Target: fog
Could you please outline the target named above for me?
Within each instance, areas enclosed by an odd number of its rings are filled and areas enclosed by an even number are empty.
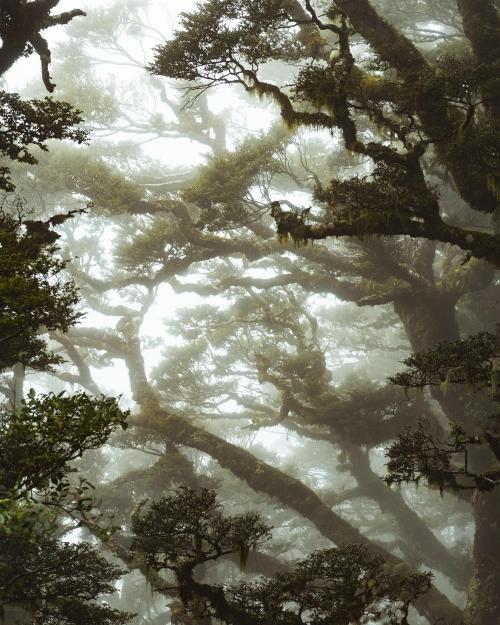
[[[51,51],[52,97],[80,109],[88,140],[79,146],[69,139],[47,141],[48,151],[34,150],[38,163],[7,162],[29,221],[85,209],[57,226],[56,257],[68,261],[58,280],[73,280],[78,289],[80,318],[66,330],[39,328],[40,335],[63,361],[45,369],[15,366],[0,373],[6,407],[13,391],[116,397],[130,424],[70,463],[93,487],[92,519],[60,512],[56,540],[74,545],[86,543],[121,571],[95,601],[128,613],[130,625],[300,624],[498,625],[498,571],[490,556],[498,545],[498,423],[487,421],[498,409],[498,328],[500,299],[498,217],[498,59],[474,59],[480,46],[464,25],[468,2],[366,0],[384,20],[374,28],[346,2],[193,2],[142,0],[78,3],[61,0],[56,12],[82,8],[86,14],[44,31]],[[208,503],[174,499],[214,491],[224,516],[258,513],[268,532],[263,539],[249,519],[249,541],[225,545],[235,530],[231,524],[211,543],[218,512],[206,519],[201,539],[193,529]],[[281,580],[315,552],[335,559],[343,548],[354,571],[356,608],[343,606],[345,565],[329,559],[330,577],[308,564],[305,586],[321,579],[304,597]],[[46,97],[36,52],[17,61],[3,76],[1,88],[28,98]],[[405,62],[406,47],[394,54],[379,39],[385,24],[395,28],[430,68],[427,76]],[[436,443],[446,457],[439,469],[399,436],[419,429],[430,436],[425,453]],[[180,11],[221,13],[197,44]],[[448,341],[464,340],[488,332],[492,353],[465,346],[441,362]],[[7,610],[7,622],[77,623],[35,608],[32,617]],[[188,559],[183,531],[193,542],[193,579],[183,587],[179,570],[163,562]],[[441,96],[428,85],[443,84],[443,109],[450,128],[432,120]],[[401,478],[401,465],[387,465],[399,440],[399,461],[418,466]],[[150,529],[178,513],[176,530]],[[463,374],[463,364],[481,356],[486,365]],[[403,364],[412,353],[430,349],[428,360]],[[419,380],[397,377],[410,366],[424,372]],[[217,44],[243,32],[219,58]],[[365,565],[358,547],[385,563]],[[294,106],[292,114],[275,93],[276,89]],[[116,622],[89,616],[88,624]],[[214,588],[226,595],[218,608]]]

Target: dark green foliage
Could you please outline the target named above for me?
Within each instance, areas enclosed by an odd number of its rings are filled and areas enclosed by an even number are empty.
[[[93,513],[96,503],[91,491],[92,486],[85,480],[76,481],[72,476],[74,472],[69,463],[78,458],[88,449],[95,449],[104,444],[111,432],[120,427],[125,428],[128,413],[121,411],[114,398],[93,398],[83,393],[67,396],[62,393],[37,396],[31,392],[19,411],[13,413],[2,410],[0,418],[0,608],[8,613],[17,606],[28,615],[31,625],[64,624],[85,625],[89,622],[106,625],[125,623],[131,616],[111,609],[104,604],[92,602],[102,593],[114,592],[112,582],[121,572],[108,563],[87,544],[66,544],[49,536],[57,530],[60,513],[67,513],[74,521],[91,527],[95,534],[106,537],[109,533],[99,526]]]
[[[385,479],[387,484],[400,484],[404,482],[412,482],[418,484],[423,477],[431,486],[439,488],[441,494],[446,488],[453,491],[475,489],[482,491],[491,490],[500,484],[500,467],[481,473],[474,472],[469,465],[469,452],[472,447],[488,443],[492,433],[481,436],[468,436],[459,424],[454,423],[448,441],[440,441],[430,427],[429,422],[420,422],[416,430],[408,429],[398,436],[398,440],[386,450],[387,464],[387,475]],[[500,425],[498,415],[495,420],[497,432]],[[495,442],[498,446],[498,434]]]
[[[416,430],[406,429],[386,451],[388,475],[385,479],[387,483],[418,482],[424,477],[432,486],[437,486],[442,493],[444,489],[459,490],[467,489],[490,490],[500,485],[500,414],[496,413],[476,424],[475,432],[467,432],[461,424],[453,423],[448,441],[439,440],[428,422],[420,422]],[[439,386],[444,393],[448,393],[450,384],[467,384],[475,393],[485,388],[489,390],[491,399],[498,401],[500,397],[498,359],[500,352],[499,334],[483,332],[465,339],[451,342],[441,342],[431,349],[414,354],[404,361],[409,369],[390,378],[390,382],[409,388],[421,389],[428,385]],[[469,458],[477,456],[477,449],[492,455],[487,467],[478,470]]]
[[[228,589],[227,594],[230,602],[249,614],[256,625],[278,624],[283,625],[305,624],[312,625],[345,625],[355,622],[366,622],[380,620],[388,625],[405,623],[410,603],[429,588],[431,577],[429,573],[407,575],[390,572],[380,557],[370,554],[364,546],[354,544],[315,552],[297,564],[292,573],[283,573]]]
[[[165,568],[176,570],[185,565],[192,568],[200,563],[216,559],[225,554],[239,552],[244,563],[248,551],[269,538],[269,528],[260,519],[258,514],[252,513],[230,517],[224,517],[214,491],[203,489],[198,493],[186,487],[180,487],[172,495],[153,503],[143,517],[138,514],[133,518],[133,529],[136,536],[133,548],[145,555],[150,566],[157,570]]]
[[[44,519],[51,523],[61,511],[69,512],[76,520],[83,517],[94,507],[94,500],[90,493],[91,485],[83,480],[77,486],[71,478],[73,471],[69,463],[78,458],[88,449],[95,449],[104,444],[111,433],[119,427],[125,428],[128,414],[119,408],[114,398],[94,398],[84,393],[78,393],[71,396],[50,394],[37,396],[32,391],[17,412],[0,411],[0,512],[2,532],[9,534],[31,535],[39,532],[38,525],[44,531]],[[49,510],[53,511],[52,520],[47,515]]]
[[[369,224],[372,215],[378,220],[382,215],[388,222],[394,220],[402,223],[421,220],[426,218],[435,211],[434,199],[425,186],[418,183],[411,184],[412,173],[409,166],[402,163],[378,163],[371,175],[362,177],[355,177],[345,180],[333,180],[327,189],[319,189],[316,193],[317,199],[328,204],[332,211],[333,219],[353,223],[359,223],[359,234],[363,235],[364,223]]]
[[[489,65],[478,63],[469,47],[462,41],[439,46],[431,52],[432,59],[435,63],[438,75],[446,81],[446,90],[449,98],[467,108],[477,106],[482,101],[484,90],[493,92],[499,88],[499,73],[497,65]]]
[[[45,369],[52,364],[59,362],[59,358],[46,350],[45,341],[38,335],[41,330],[67,330],[81,315],[74,310],[78,300],[75,284],[70,280],[62,281],[61,274],[67,263],[56,256],[57,248],[54,244],[57,234],[48,229],[48,225],[43,222],[30,221],[22,222],[24,207],[21,201],[4,198],[0,216],[0,343],[1,347],[0,370],[6,369],[19,362],[36,369]]]
[[[295,42],[293,30],[286,27],[286,13],[279,0],[252,0],[243,3],[237,0],[211,0],[198,4],[197,12],[181,14],[181,30],[176,31],[174,39],[158,47],[155,62],[148,67],[153,73],[190,81],[200,79],[210,81],[211,84],[236,82],[243,80],[244,76],[240,63],[242,62],[256,68],[260,64],[270,60],[296,58],[298,50]]]
[[[0,554],[0,607],[8,613],[14,605],[26,610],[32,624],[62,623],[81,624],[89,622],[108,624],[126,622],[130,615],[113,610],[102,604],[88,603],[103,593],[114,591],[112,582],[121,572],[115,567],[110,565],[87,544],[70,545],[48,538],[48,533],[55,529],[60,512],[67,512],[76,520],[85,518],[95,505],[94,497],[89,496],[90,485],[85,480],[74,486],[70,477],[72,470],[68,463],[80,457],[86,449],[94,449],[102,445],[117,426],[125,427],[126,414],[119,409],[114,398],[94,399],[82,393],[67,397],[62,394],[36,397],[32,392],[17,413],[2,412],[0,416]]]
[[[449,148],[448,157],[453,158],[463,157],[466,161],[468,169],[476,184],[480,184],[485,177],[487,188],[498,203],[500,196],[500,123],[494,123],[489,120],[480,119],[472,129],[469,122],[466,118],[462,125],[458,128],[457,139]]]
[[[176,575],[180,598],[193,615],[211,615],[225,623],[233,625],[289,625],[330,623],[334,625],[346,625],[371,619],[384,619],[384,623],[394,625],[407,623],[408,610],[412,601],[429,589],[431,577],[429,573],[411,575],[389,571],[382,558],[369,552],[363,545],[351,545],[315,552],[297,564],[292,572],[279,574],[234,586],[218,586],[198,583],[193,577],[194,566],[233,553],[239,554],[242,566],[246,563],[248,550],[269,537],[269,528],[262,523],[257,514],[247,514],[236,517],[223,517],[214,491],[204,490],[198,494],[184,487],[177,490],[174,495],[153,504],[143,517],[137,514],[133,521],[135,535],[134,548],[155,570],[171,569]]]
[[[450,101],[465,112],[465,116],[458,127],[454,144],[450,146],[449,157],[459,156],[465,144],[467,151],[466,156],[468,171],[477,179],[477,185],[481,184],[481,178],[486,178],[489,189],[496,197],[500,199],[500,127],[498,119],[490,117],[486,118],[480,115],[481,107],[492,105],[498,100],[500,89],[500,62],[492,64],[478,63],[470,49],[462,43],[441,45],[436,52],[436,72],[445,83],[447,95]]]
[[[318,65],[308,65],[300,70],[298,74],[292,90],[294,100],[299,103],[309,104],[313,104],[319,109],[324,107],[328,110],[333,110],[335,101],[338,99],[338,92],[345,77],[342,67],[335,68],[331,65],[326,63]]]
[[[45,539],[35,543],[21,538],[0,534],[0,614],[10,622],[11,612],[18,606],[19,625],[121,625],[127,622],[132,615],[111,608],[100,599],[100,595],[115,592],[114,582],[122,572],[119,568],[109,563],[86,543],[72,544]]]
[[[67,103],[54,100],[48,97],[35,100],[22,100],[18,94],[0,91],[0,157],[28,164],[38,163],[36,157],[28,151],[31,146],[35,146],[42,150],[47,151],[46,142],[51,139],[70,139],[80,144],[86,141],[88,133],[76,127],[82,122],[80,112]],[[1,166],[0,171],[0,190],[13,191],[14,186],[9,177],[10,169],[6,166]]]
[[[390,378],[390,382],[408,388],[422,388],[427,385],[447,385],[451,383],[466,383],[476,388],[490,387],[493,397],[498,393],[498,368],[496,360],[500,354],[500,333],[494,334],[485,332],[480,333],[459,341],[444,341],[429,350],[413,354],[403,362],[409,369]]]
[[[120,409],[115,398],[103,397],[95,398],[81,392],[68,396],[62,393],[58,394],[37,395],[32,391],[23,402],[20,411],[13,413],[4,411],[0,412],[0,482],[3,494],[17,490],[19,495],[27,491],[40,490],[59,484],[68,471],[67,463],[81,456],[86,449],[96,449],[105,443],[111,432],[119,427],[126,428],[126,418],[128,414]]]

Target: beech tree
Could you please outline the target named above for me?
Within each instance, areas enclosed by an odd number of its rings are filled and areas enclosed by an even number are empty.
[[[130,551],[133,521],[144,497],[156,500],[171,496],[170,487],[217,488],[220,500],[239,512],[259,509],[266,524],[274,525],[279,538],[249,553],[246,574],[290,572],[313,551],[357,545],[368,561],[383,559],[388,570],[408,577],[431,569],[434,583],[416,599],[408,622],[496,623],[498,616],[496,551],[498,490],[479,487],[473,476],[496,480],[486,434],[493,436],[492,381],[467,388],[447,373],[455,366],[443,359],[433,378],[421,377],[425,393],[405,392],[385,379],[398,374],[407,355],[487,330],[493,337],[498,315],[498,236],[495,232],[497,152],[494,59],[479,57],[471,32],[472,6],[451,1],[436,3],[353,2],[326,4],[255,2],[203,3],[180,22],[180,31],[165,44],[143,2],[101,8],[68,26],[69,40],[61,46],[58,86],[61,96],[82,109],[95,139],[88,149],[54,148],[28,170],[22,163],[11,166],[17,188],[47,211],[56,200],[62,211],[92,202],[92,214],[61,225],[62,243],[74,260],[68,267],[92,316],[67,333],[51,332],[54,347],[68,360],[43,381],[56,391],[72,383],[98,395],[109,383],[108,367],[121,363],[114,383],[135,402],[129,429],[111,439],[112,454],[83,457],[87,477],[99,486],[102,512],[113,512],[121,527],[103,547],[129,567],[117,605],[138,614],[136,622],[197,622],[163,582],[162,572],[147,566],[143,544]],[[401,488],[387,488],[384,447],[396,458],[397,445],[413,443],[421,419],[427,419],[425,442],[446,453],[458,442],[477,463],[463,488],[454,488],[447,474],[425,486],[428,463],[410,465],[414,473],[389,473]],[[186,140],[206,156],[203,166],[169,165],[146,154],[138,143],[153,140],[174,160]],[[242,581],[229,553],[212,567],[199,567],[197,583],[234,588]],[[242,112],[247,108],[273,120],[262,133],[243,130]],[[245,578],[239,607],[262,599],[262,588]],[[126,89],[104,73],[118,63],[128,68]],[[208,87],[240,99],[221,106]],[[145,461],[129,471],[121,458],[141,454]],[[418,492],[403,481],[407,476],[422,476]],[[159,592],[148,605],[148,585]],[[141,50],[160,46],[144,60]],[[148,59],[154,75],[143,72]],[[470,587],[465,611],[463,593]]]
[[[375,618],[392,624],[407,623],[410,603],[420,594],[427,591],[431,576],[425,573],[406,576],[388,573],[384,568],[383,559],[372,556],[365,548],[355,545],[316,552],[297,564],[293,572],[276,574],[269,578],[225,588],[197,582],[194,577],[196,567],[209,561],[215,561],[227,554],[238,553],[242,568],[246,563],[249,551],[269,538],[269,528],[264,525],[256,514],[249,513],[235,517],[222,516],[214,491],[203,490],[198,494],[192,490],[181,487],[174,495],[154,503],[146,514],[133,520],[135,539],[133,546],[154,570],[172,570],[177,580],[181,599],[193,615],[203,618],[211,615],[226,623],[253,625],[269,623],[309,623],[316,625],[326,621],[334,623],[361,622]]]
[[[430,60],[413,42],[380,15],[370,1],[334,2],[327,7],[313,7],[311,3],[253,2],[201,3],[195,12],[182,14],[181,27],[172,40],[157,48],[155,62],[149,67],[153,73],[193,82],[192,94],[218,84],[235,83],[276,103],[286,124],[338,129],[347,151],[370,158],[372,172],[347,179],[335,179],[326,186],[317,180],[314,198],[325,207],[318,224],[308,224],[309,214],[284,211],[276,201],[272,212],[280,236],[290,235],[296,243],[328,236],[405,235],[456,244],[475,256],[499,264],[500,239],[494,231],[478,233],[448,224],[434,187],[425,172],[425,158],[431,153],[446,175],[451,176],[457,193],[474,211],[498,214],[498,76],[500,18],[493,2],[472,3],[457,2],[466,40],[460,53],[448,51],[443,45]],[[299,65],[297,74],[285,88],[261,78],[260,69],[270,58]],[[381,136],[378,141],[364,139],[359,128],[359,117],[372,120]],[[297,51],[297,31],[310,28],[307,50]],[[353,47],[362,39],[372,53],[357,59]],[[495,621],[494,608],[490,605],[481,616],[474,614],[474,619]]]

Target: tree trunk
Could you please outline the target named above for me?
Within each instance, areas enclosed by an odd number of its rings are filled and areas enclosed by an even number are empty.
[[[473,576],[469,588],[468,598],[465,613],[465,625],[500,625],[500,602],[499,598],[500,588],[500,490],[487,493],[476,493],[474,498],[475,530],[473,554],[474,558],[474,567]]]
[[[470,578],[470,560],[463,556],[452,554],[438,539],[416,512],[406,504],[400,492],[389,488],[371,468],[369,458],[359,447],[351,446],[348,452],[353,466],[352,473],[365,495],[376,501],[382,511],[391,513],[399,526],[403,538],[417,551],[424,565],[444,573],[456,588],[464,590]]]
[[[500,625],[500,602],[498,598],[500,586],[500,529],[499,525],[500,511],[500,490],[488,493],[476,492],[473,498],[473,508],[475,527],[473,554],[473,572],[469,587],[465,621],[466,625]],[[409,297],[394,303],[394,307],[402,320],[413,350],[419,351],[443,340],[457,340],[459,336],[458,327],[455,318],[453,302],[442,297],[433,297],[431,301],[421,297]],[[448,419],[462,422],[467,431],[473,432],[479,426],[476,410],[465,410],[465,395],[457,388],[458,392],[444,394],[438,389],[434,389],[433,394],[440,404]],[[471,461],[484,463],[484,454],[471,454]]]
[[[413,351],[420,351],[432,347],[440,341],[451,341],[459,339],[459,330],[455,314],[455,298],[447,295],[442,295],[438,289],[426,293],[417,292],[406,295],[394,301],[394,309],[400,318]]]
[[[5,605],[0,607],[3,612],[0,617],[2,625],[25,625],[31,623],[33,619],[33,615],[28,611],[19,606]]]

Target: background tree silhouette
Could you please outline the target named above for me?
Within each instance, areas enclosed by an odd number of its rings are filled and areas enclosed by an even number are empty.
[[[36,166],[12,165],[13,181],[44,219],[55,203],[62,212],[93,202],[92,214],[61,225],[61,246],[74,260],[66,267],[80,289],[89,317],[68,333],[52,332],[53,347],[69,361],[49,376],[37,377],[38,384],[55,392],[72,383],[92,392],[123,392],[135,404],[129,430],[112,438],[110,449],[85,455],[81,467],[99,488],[103,512],[112,511],[123,529],[101,548],[117,555],[130,571],[114,604],[137,614],[137,622],[165,621],[188,618],[167,588],[150,600],[146,585],[161,587],[156,573],[129,552],[132,510],[145,497],[161,499],[172,486],[216,487],[221,501],[235,511],[258,510],[276,529],[275,541],[249,557],[247,575],[284,570],[314,550],[357,543],[395,567],[406,563],[410,576],[422,567],[435,573],[432,588],[416,600],[411,622],[496,623],[498,564],[494,562],[498,492],[437,489],[429,487],[389,489],[383,482],[386,447],[424,416],[433,427],[433,441],[446,441],[451,422],[458,422],[466,437],[474,437],[497,408],[488,389],[436,385],[419,394],[386,383],[409,354],[484,331],[494,334],[498,315],[498,237],[496,229],[498,159],[495,58],[480,56],[482,34],[471,3],[398,3],[381,1],[324,4],[256,2],[205,3],[174,37],[164,32],[154,4],[109,5],[67,25],[68,38],[55,53],[58,94],[81,109],[94,139],[85,150],[56,145]],[[200,582],[238,583],[241,575],[229,556],[200,573]],[[243,82],[209,91],[200,73],[210,63],[209,79]],[[492,2],[476,3],[486,12],[493,34],[498,26]],[[154,71],[183,79],[177,84],[142,70],[149,61]],[[478,466],[491,461],[483,446],[474,445]],[[187,140],[198,164],[181,158]],[[251,130],[256,114],[267,120],[263,129]],[[200,28],[213,25],[208,40]]]

